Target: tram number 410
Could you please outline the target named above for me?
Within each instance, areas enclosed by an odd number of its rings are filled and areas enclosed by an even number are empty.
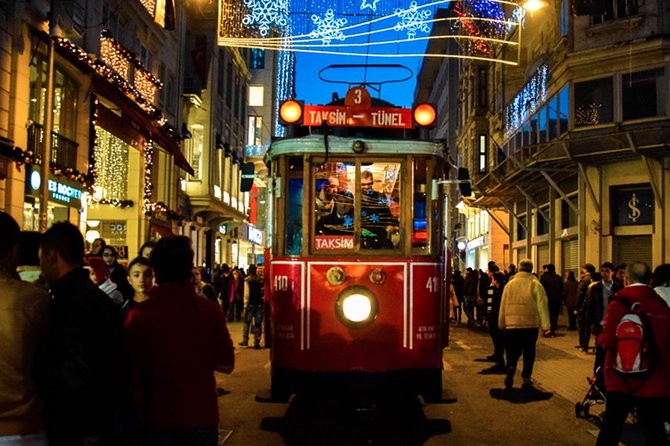
[[[434,277],[429,277],[426,283],[425,287],[432,293],[437,293],[439,290],[439,278],[436,276],[432,276]]]
[[[275,291],[287,291],[288,289],[288,277],[285,275],[279,275],[274,277],[274,287]]]

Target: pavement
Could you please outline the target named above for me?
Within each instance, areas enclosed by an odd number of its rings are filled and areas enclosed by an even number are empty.
[[[537,354],[532,377],[536,387],[544,392],[550,392],[576,404],[584,401],[585,397],[591,385],[586,378],[593,378],[593,366],[595,358],[594,348],[590,348],[587,353],[580,351],[578,347],[578,331],[568,331],[567,315],[563,313],[559,319],[558,329],[554,337],[538,337]],[[472,335],[478,335],[489,336],[486,328],[479,327],[467,328],[465,323],[451,325],[452,329],[450,337],[450,349],[458,349],[463,340]],[[645,446],[644,434],[638,425],[629,417],[622,436],[621,443],[626,446]],[[588,430],[595,438],[598,434],[600,425],[600,417],[605,409],[605,404],[597,403],[588,407],[589,415],[587,419],[593,422],[594,428]],[[520,358],[515,382],[519,385],[521,380],[519,374],[523,362]],[[594,347],[595,339],[592,335],[589,346]],[[501,384],[504,376],[500,375]],[[482,368],[487,366],[482,362]],[[465,330],[472,333],[463,333]]]

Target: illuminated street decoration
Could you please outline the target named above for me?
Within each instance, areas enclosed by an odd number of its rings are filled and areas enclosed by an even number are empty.
[[[261,36],[266,36],[273,25],[280,29],[284,29],[288,23],[288,0],[244,0],[245,6],[249,9],[249,13],[243,18],[243,24],[247,26],[257,26]]]
[[[341,18],[339,19],[335,18],[333,9],[326,10],[325,17],[320,17],[316,15],[312,15],[311,19],[317,27],[315,30],[310,33],[310,37],[321,40],[325,45],[329,45],[332,40],[345,40],[345,36],[340,29],[347,23],[347,19]]]
[[[367,9],[365,8],[371,9],[371,10],[376,12],[377,8],[377,4],[380,0],[371,0],[373,1],[367,0],[362,0],[362,2],[360,8],[362,10]]]
[[[505,110],[506,122],[506,136],[510,135],[517,129],[522,126],[527,119],[546,101],[547,95],[547,83],[549,68],[547,64],[540,66],[529,80],[515,96]]]
[[[333,2],[310,0],[219,0],[218,45],[242,48],[262,48],[271,50],[368,57],[456,57],[498,62],[513,65],[517,64],[518,51],[514,51],[519,44],[520,33],[515,32],[524,17],[517,3],[506,0],[414,0],[410,2],[398,0],[352,0],[344,2]],[[426,46],[430,39],[454,39],[460,43],[461,50],[451,53],[438,46]],[[450,22],[451,26],[440,27],[446,31],[434,33],[432,25],[437,22]],[[454,14],[434,16],[438,8],[449,9]],[[507,46],[512,47],[510,51],[496,51]],[[434,48],[433,52],[426,53],[426,48]]]
[[[426,21],[431,15],[431,11],[427,9],[419,10],[416,2],[412,1],[409,8],[405,10],[400,9],[396,9],[396,14],[402,19],[395,25],[394,29],[397,31],[407,30],[407,37],[410,39],[414,39],[416,35],[417,30],[427,33],[430,32],[430,26]]]

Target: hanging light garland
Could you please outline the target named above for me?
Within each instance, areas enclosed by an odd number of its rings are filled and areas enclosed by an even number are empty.
[[[154,148],[152,140],[148,140],[145,144],[143,152],[144,154],[144,186],[143,207],[143,211],[146,216],[151,216],[157,213],[163,213],[169,218],[181,222],[187,217],[180,212],[169,209],[165,202],[152,202],[153,188],[152,177]]]

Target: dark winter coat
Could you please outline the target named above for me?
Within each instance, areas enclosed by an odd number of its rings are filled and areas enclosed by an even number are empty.
[[[546,292],[548,300],[561,300],[563,297],[563,280],[560,275],[559,275],[554,272],[546,272],[540,277],[540,281],[544,287]]]

